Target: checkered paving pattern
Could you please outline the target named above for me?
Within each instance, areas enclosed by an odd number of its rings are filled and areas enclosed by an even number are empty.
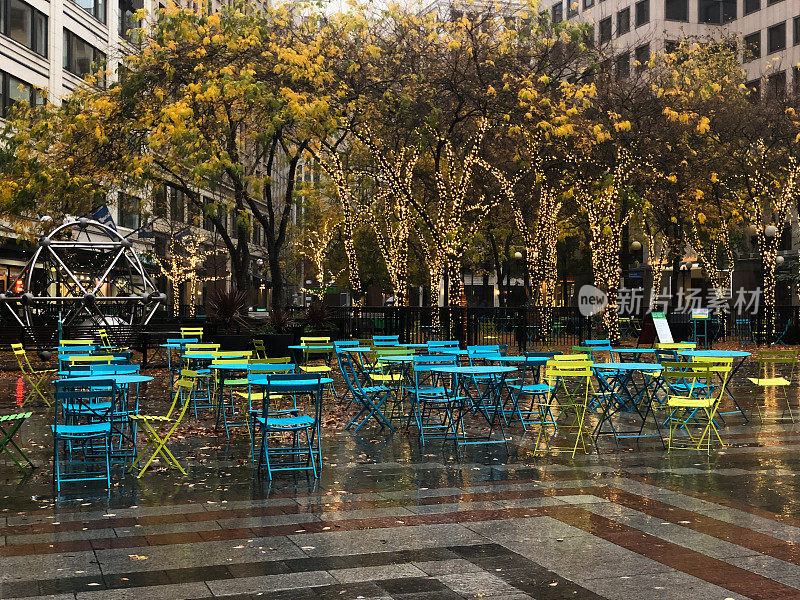
[[[326,467],[320,480],[286,476],[270,489],[253,477],[241,455],[242,439],[219,447],[195,431],[181,445],[178,456],[192,467],[187,477],[156,470],[139,481],[127,477],[106,496],[91,495],[88,486],[63,502],[41,501],[49,475],[21,478],[9,460],[0,463],[0,599],[92,600],[206,599],[224,597],[238,600],[401,599],[687,599],[800,599],[800,522],[797,453],[800,436],[796,426],[776,419],[763,425],[729,423],[724,434],[731,446],[708,457],[694,452],[665,453],[659,444],[568,459],[552,456],[534,461],[521,451],[526,439],[517,437],[511,457],[477,453],[458,460],[437,448],[421,454],[413,436],[368,432],[362,437],[340,432],[327,437]],[[33,453],[42,470],[47,459],[45,442]]]

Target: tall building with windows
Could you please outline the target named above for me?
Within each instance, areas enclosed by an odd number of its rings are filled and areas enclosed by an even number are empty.
[[[116,73],[120,58],[129,50],[130,31],[138,26],[134,18],[136,11],[146,7],[151,13],[167,2],[155,0],[0,0],[0,119],[16,101],[24,100],[36,104],[44,102],[42,91],[46,91],[47,101],[57,104],[83,83],[84,75],[97,72],[104,64],[110,78]],[[151,190],[145,200],[122,192],[111,193],[108,199],[109,213],[121,234],[130,235],[138,252],[165,255],[170,229],[190,229],[206,238],[209,247],[224,248],[219,234],[207,214],[189,202],[180,190],[166,186]],[[0,233],[0,293],[12,285],[30,253],[14,240]],[[253,222],[250,233],[254,285],[262,278],[266,253],[263,247],[263,227]],[[220,252],[206,267],[209,275],[223,279],[231,272],[226,253]],[[143,207],[154,216],[170,222],[169,226],[156,222],[154,231],[137,232],[143,225]],[[218,215],[236,241],[236,215],[220,207]],[[212,203],[224,196],[225,190],[204,190],[204,203]],[[182,288],[180,304],[203,304],[203,298],[188,298]],[[158,279],[158,268],[145,256],[145,263]],[[160,289],[167,290],[171,287],[162,280]],[[198,2],[189,1],[188,6],[197,8]],[[263,298],[257,297],[252,302],[262,304]],[[99,81],[98,85],[106,85],[107,81]],[[220,5],[214,0],[212,6]]]
[[[588,22],[593,26],[595,42],[613,49],[616,74],[624,77],[635,63],[647,60],[652,52],[668,49],[680,39],[693,36],[712,37],[737,36],[743,40],[742,61],[751,87],[760,91],[782,93],[791,85],[794,91],[800,91],[800,3],[796,0],[557,0],[549,4],[550,15],[554,21],[569,20]]]

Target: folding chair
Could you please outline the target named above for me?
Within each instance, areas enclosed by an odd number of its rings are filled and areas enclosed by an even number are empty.
[[[130,466],[129,472],[133,470],[145,455],[148,450],[155,447],[155,449],[137,474],[137,478],[141,477],[157,456],[163,458],[169,468],[175,468],[185,475],[185,471],[166,445],[169,440],[182,421],[189,405],[197,374],[189,370],[182,370],[180,379],[176,383],[177,388],[171,405],[166,415],[162,416],[148,415],[133,415],[129,418],[141,423],[147,441],[145,446]],[[180,408],[174,416],[180,400]]]
[[[540,444],[544,438],[546,450],[568,451],[574,457],[579,447],[588,455],[589,447],[585,440],[591,436],[585,425],[585,417],[590,397],[594,396],[594,387],[592,381],[593,373],[591,368],[594,363],[584,354],[558,355],[547,362],[544,381],[555,390],[550,394],[548,403],[539,403],[540,414],[539,419],[541,423],[534,451],[538,451]],[[559,431],[574,432],[575,440],[571,445],[560,447],[553,445],[547,431],[551,426],[553,439]],[[563,417],[567,417],[567,423],[558,423]]]
[[[272,480],[274,471],[294,471],[301,470],[312,471],[314,478],[318,477],[322,459],[320,435],[321,429],[322,384],[320,374],[292,374],[267,375],[262,394],[263,400],[261,411],[253,421],[253,439],[261,433],[261,439],[256,467],[259,473],[266,467],[268,479]],[[287,395],[296,396],[307,396],[313,404],[313,416],[301,413],[295,401],[295,407],[288,413],[276,412],[271,404],[273,399]],[[291,437],[291,445],[278,445],[278,441],[285,436]],[[305,436],[305,444],[301,445],[301,434]]]
[[[180,329],[182,338],[194,338],[197,340],[202,342],[203,334],[203,327],[181,327]]]
[[[394,428],[382,411],[383,405],[391,396],[391,389],[382,385],[372,386],[361,383],[366,379],[364,375],[359,376],[359,367],[350,354],[344,352],[340,354],[343,375],[354,402],[360,406],[359,411],[345,427],[346,431],[356,424],[354,432],[358,432],[371,418],[375,419],[382,429],[387,427],[394,432]],[[363,415],[363,420],[358,421]]]
[[[688,385],[688,394],[680,395],[671,392],[667,399],[667,406],[672,411],[668,419],[670,431],[668,445],[668,450],[683,448],[701,449],[705,442],[706,452],[710,453],[712,434],[724,448],[724,444],[715,421],[719,405],[723,397],[731,368],[730,363],[719,365],[703,362],[692,362],[680,368],[668,369],[663,375],[668,384],[675,379]],[[721,375],[722,383],[714,393],[697,397],[694,392],[694,383],[705,383],[709,390],[715,375]],[[689,442],[686,446],[678,444],[675,433],[680,430],[685,430]]]
[[[59,341],[59,346],[94,346],[94,340],[90,339],[63,339]]]
[[[302,373],[318,374],[322,377],[331,375],[332,371],[330,364],[330,357],[334,353],[331,349],[332,344],[329,337],[301,337],[301,344],[303,346],[303,360],[299,368]],[[340,397],[332,381],[328,386],[331,392],[335,398]],[[309,365],[309,361],[320,358],[324,359],[324,364],[318,365]]]
[[[765,390],[769,388],[777,388],[781,393],[792,422],[795,421],[791,408],[787,390],[793,380],[798,358],[799,350],[763,350],[758,353],[757,360],[759,365],[758,378],[749,378],[749,381]],[[765,421],[760,402],[755,402],[762,422]],[[778,369],[779,365],[785,365],[784,371],[788,371],[788,379],[784,377]]]
[[[37,370],[33,368],[21,343],[17,344],[10,344],[24,378],[27,380],[31,387],[22,402],[20,406],[24,407],[27,402],[38,397],[42,399],[48,407],[52,407],[53,397],[49,389],[49,381],[58,370],[52,369]]]
[[[30,412],[5,415],[0,415],[0,452],[5,452],[17,466],[25,476],[27,473],[26,469],[20,461],[24,461],[31,470],[35,467],[27,456],[14,441],[14,437],[26,419],[33,414]],[[16,450],[16,455],[11,451]]]
[[[65,379],[56,381],[54,422],[52,426],[54,450],[54,476],[57,492],[60,493],[63,482],[73,482],[97,480],[104,480],[110,488],[110,474],[112,429],[111,414],[118,397],[117,384],[112,380],[93,380],[90,385],[78,379]],[[75,466],[85,466],[84,470],[75,470]]]
[[[383,346],[399,346],[399,335],[373,335],[372,340],[372,345],[376,347]]]
[[[197,376],[191,398],[194,415],[196,421],[198,418],[198,409],[215,409],[216,379],[208,368],[192,364],[193,359],[184,357],[185,365],[186,369],[196,372]],[[198,352],[199,353],[209,353],[216,356],[219,351],[220,345],[215,343],[192,342],[185,344],[186,353]]]
[[[267,358],[266,349],[265,350],[264,340],[259,338],[253,338],[252,342],[254,350],[255,358],[263,359]]]
[[[444,350],[449,349],[457,349],[461,346],[457,340],[437,341],[427,341],[427,350],[429,355],[436,353],[440,353]]]
[[[517,382],[506,383],[511,393],[512,407],[508,415],[510,423],[518,418],[525,432],[530,426],[537,425],[541,428],[546,425],[541,420],[543,412],[547,415],[547,422],[557,428],[549,406],[549,397],[556,389],[548,383],[544,383],[540,375],[540,366],[523,362],[522,372]],[[528,352],[525,357],[539,357],[551,359],[558,355],[558,352],[544,353],[538,353]],[[523,401],[529,398],[529,403],[524,406]],[[541,408],[543,403],[548,406]]]
[[[411,413],[409,419],[413,418],[419,432],[421,446],[424,448],[427,439],[455,440],[457,444],[457,422],[454,413],[454,405],[458,400],[455,376],[444,374],[434,370],[438,367],[457,366],[459,357],[452,355],[420,355],[413,357],[413,376],[414,386],[410,391],[412,399]]]
[[[387,386],[392,392],[392,404],[389,415],[390,420],[403,413],[402,406],[404,385],[407,381],[407,370],[400,364],[383,363],[379,360],[383,357],[402,356],[413,356],[413,349],[393,346],[375,346],[374,351],[374,368],[367,372],[367,378],[372,384]]]

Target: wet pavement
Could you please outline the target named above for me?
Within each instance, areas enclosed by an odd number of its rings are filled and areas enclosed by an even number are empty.
[[[730,414],[722,434],[729,447],[706,454],[682,449],[667,453],[658,441],[626,442],[620,452],[606,439],[597,454],[533,456],[533,435],[512,427],[509,455],[501,446],[468,449],[458,454],[436,442],[421,450],[414,431],[389,434],[370,424],[358,436],[341,429],[349,412],[330,401],[323,440],[324,466],[320,479],[296,474],[278,474],[271,485],[251,472],[247,434],[240,431],[229,441],[215,433],[209,413],[198,422],[190,418],[170,446],[187,471],[186,476],[158,465],[138,480],[117,467],[110,491],[97,484],[73,484],[54,497],[48,428],[52,415],[38,405],[18,438],[38,468],[25,478],[6,457],[0,460],[0,598],[99,599],[176,599],[226,597],[240,599],[524,599],[609,598],[800,599],[799,425],[785,419],[780,396],[755,389],[744,378],[755,370],[749,362],[737,376],[733,391],[752,421]],[[141,389],[142,412],[165,413],[167,392],[163,371],[149,370],[157,379]],[[0,380],[0,414],[10,413],[28,385],[7,372]],[[794,408],[799,405],[797,384],[789,390]]]

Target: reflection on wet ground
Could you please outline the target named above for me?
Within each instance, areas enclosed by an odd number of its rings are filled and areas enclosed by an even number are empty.
[[[8,459],[0,462],[0,598],[212,598],[501,598],[513,600],[527,598],[800,598],[800,512],[798,508],[798,426],[784,417],[781,395],[756,389],[745,378],[755,370],[748,362],[731,388],[752,421],[730,414],[721,434],[729,446],[710,455],[684,450],[667,453],[658,441],[624,442],[620,452],[609,439],[593,454],[532,456],[534,435],[512,427],[510,453],[500,446],[468,449],[459,454],[437,442],[421,452],[415,431],[384,432],[372,425],[356,435],[342,429],[350,412],[332,402],[327,411],[324,445],[325,466],[319,479],[284,473],[269,484],[251,472],[246,431],[238,431],[230,441],[214,433],[212,415],[188,420],[172,446],[188,476],[156,466],[139,480],[118,468],[110,491],[93,484],[74,484],[54,498],[48,428],[52,415],[38,407],[18,438],[38,468],[24,479]],[[157,378],[141,389],[142,410],[159,414],[167,409],[164,370],[149,370]],[[6,372],[0,380],[0,414],[13,413],[15,403],[27,393],[27,383]],[[789,391],[793,406],[799,406],[796,384]],[[757,402],[766,418],[758,418]]]

